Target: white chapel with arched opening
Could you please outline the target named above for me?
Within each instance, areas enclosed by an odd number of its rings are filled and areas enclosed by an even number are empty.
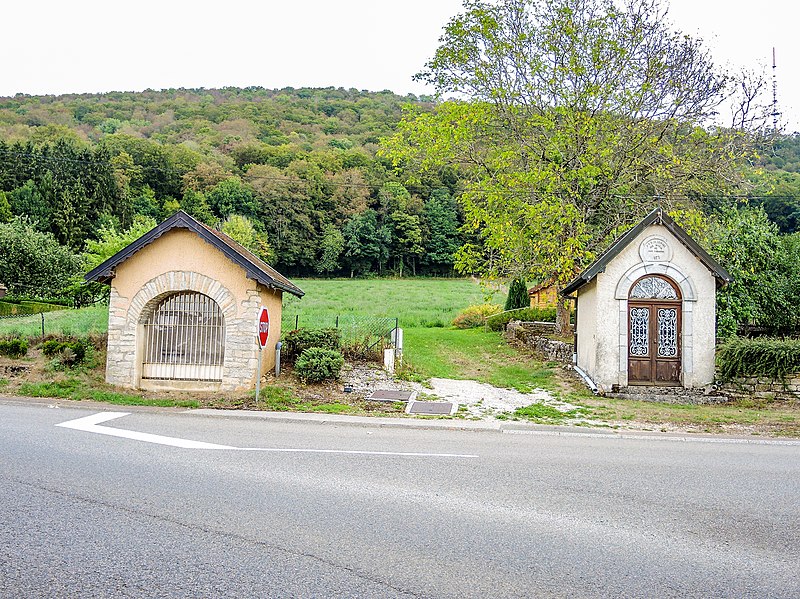
[[[731,276],[661,208],[653,211],[635,227],[620,237],[583,272],[562,291],[562,295],[573,297],[576,303],[576,365],[597,387],[601,393],[614,391],[633,385],[704,387],[714,381],[716,333],[716,289],[732,280]]]

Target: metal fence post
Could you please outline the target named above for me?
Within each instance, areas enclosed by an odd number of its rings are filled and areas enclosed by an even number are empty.
[[[41,323],[42,337],[46,336],[45,335],[45,313],[43,312],[41,312]]]

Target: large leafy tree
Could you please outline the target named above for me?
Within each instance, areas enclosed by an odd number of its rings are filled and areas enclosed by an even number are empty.
[[[435,271],[444,273],[451,272],[454,262],[454,257],[460,245],[459,226],[455,202],[451,197],[448,190],[439,188],[433,191],[424,205],[424,233],[423,237],[424,251],[422,258],[422,263]]]
[[[800,325],[800,314],[792,307],[800,304],[800,276],[797,265],[800,254],[800,235],[780,235],[777,226],[771,222],[762,207],[726,207],[718,210],[710,221],[708,229],[709,244],[715,257],[733,275],[734,281],[717,293],[718,336],[725,338],[735,334],[741,325],[754,325],[773,334],[786,334],[797,330]]]
[[[350,271],[350,277],[367,272],[372,268],[380,269],[388,254],[388,247],[390,240],[390,232],[379,224],[375,211],[369,209],[350,218],[343,227],[342,232],[344,239],[344,250],[342,256],[343,263]]]
[[[59,295],[69,283],[71,278],[80,271],[80,259],[70,249],[59,244],[52,234],[36,230],[30,221],[23,217],[17,217],[8,223],[0,224],[0,279],[12,293],[26,295],[43,297]]]
[[[493,277],[522,277],[565,284],[595,256],[613,237],[657,204],[672,208],[684,196],[728,189],[739,182],[738,160],[749,153],[749,137],[739,132],[752,118],[744,109],[735,116],[738,129],[707,126],[724,100],[731,81],[717,70],[701,42],[672,30],[657,0],[627,0],[622,7],[613,0],[466,0],[465,11],[447,24],[438,49],[419,77],[437,88],[439,96],[456,98],[439,104],[433,114],[411,109],[383,150],[396,164],[414,172],[438,171],[445,165],[457,165],[468,182],[461,198],[468,226],[479,232],[479,243],[466,245],[459,253],[459,268]],[[566,332],[568,311],[563,303],[557,313],[562,332]]]

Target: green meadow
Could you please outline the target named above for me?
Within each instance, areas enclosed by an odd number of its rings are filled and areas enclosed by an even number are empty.
[[[424,380],[431,377],[474,379],[505,387],[512,387],[525,391],[548,383],[550,369],[521,356],[504,342],[499,334],[481,329],[463,330],[451,328],[452,319],[467,306],[484,302],[486,290],[473,280],[448,278],[368,279],[292,279],[306,294],[301,298],[284,294],[282,326],[284,332],[292,330],[296,323],[305,328],[335,327],[337,319],[381,317],[396,319],[405,332],[404,375]],[[76,310],[66,310],[45,314],[45,333],[73,335],[96,334],[107,331],[107,306],[95,306]],[[0,319],[0,335],[37,337],[41,334],[41,314],[22,318]],[[494,299],[497,304],[504,301],[503,293],[496,293]]]
[[[431,327],[449,327],[454,317],[468,305],[483,303],[484,292],[479,284],[469,279],[438,278],[376,279],[292,279],[307,294],[300,299],[285,293],[283,307],[283,330],[291,330],[297,321],[300,327],[322,328],[335,326],[337,317],[362,316],[398,318],[400,328]],[[497,297],[496,302],[501,303],[506,299]]]

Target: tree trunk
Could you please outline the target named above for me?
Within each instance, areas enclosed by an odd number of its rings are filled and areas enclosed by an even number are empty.
[[[555,328],[557,336],[566,338],[572,336],[573,332],[570,325],[570,304],[573,300],[568,299],[561,296],[557,295]]]

